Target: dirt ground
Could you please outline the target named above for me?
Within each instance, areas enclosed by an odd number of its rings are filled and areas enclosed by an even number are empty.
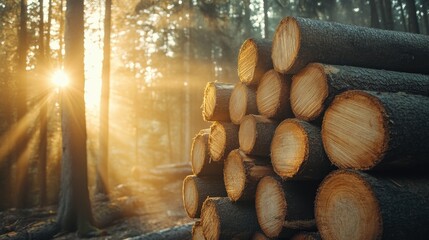
[[[182,204],[181,189],[183,176],[177,176],[173,179],[165,180],[160,183],[154,184],[149,181],[142,183],[135,182],[127,184],[123,184],[116,187],[112,196],[122,201],[132,201],[130,209],[124,218],[115,220],[108,226],[104,228],[108,235],[102,237],[88,238],[91,239],[122,239],[135,237],[185,224],[190,225],[194,220],[188,217],[185,212]],[[50,207],[26,209],[10,209],[0,213],[0,239],[16,239],[17,233],[28,232],[41,227],[54,221],[56,213],[56,206],[48,206]],[[55,235],[54,239],[61,240],[78,239],[76,233],[63,233]],[[93,205],[93,211],[103,211],[103,207],[97,206]]]

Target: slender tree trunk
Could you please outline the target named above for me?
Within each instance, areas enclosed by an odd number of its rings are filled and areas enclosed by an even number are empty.
[[[269,19],[268,15],[269,7],[269,2],[267,1],[263,1],[264,3],[264,38],[267,39],[271,39],[269,32],[270,32],[269,29]]]
[[[107,194],[109,189],[108,176],[109,150],[108,143],[109,145],[109,107],[110,85],[110,54],[111,50],[110,47],[111,25],[111,10],[112,0],[106,0],[105,3],[104,35],[104,44],[103,49],[104,55],[102,69],[102,82],[100,120],[100,137],[99,141],[100,147],[99,151],[99,156],[97,164],[96,192],[99,193]]]
[[[408,31],[407,22],[405,16],[405,12],[403,7],[402,2],[401,0],[398,0],[398,5],[400,6],[401,20],[403,25],[404,31]]]
[[[426,34],[429,35],[429,22],[428,9],[429,1],[427,0],[423,0],[422,3],[422,8],[424,24],[425,24]]]
[[[385,17],[384,20],[384,28],[389,30],[393,30],[394,29],[394,25],[392,9],[392,4],[391,0],[381,0],[382,8],[382,12],[383,12]]]
[[[371,20],[371,27],[376,28],[380,28],[380,26],[378,14],[376,0],[370,0],[370,4]]]
[[[27,115],[27,91],[26,84],[27,86],[26,67],[26,62],[29,45],[28,44],[27,21],[27,0],[20,0],[20,20],[18,32],[18,57],[17,72],[18,76],[17,91],[18,91],[17,98],[17,115],[18,123]],[[30,126],[25,126],[20,139],[16,142],[15,155],[15,163],[17,167],[17,179],[18,185],[16,189],[17,193],[16,198],[14,201],[18,207],[24,207],[27,197],[26,197],[28,190],[28,171],[29,158],[26,150],[28,141],[28,136],[26,128]]]
[[[83,0],[67,0],[65,39],[65,68],[72,80],[69,88],[64,89],[62,93],[62,136],[63,144],[62,167],[61,184],[60,201],[58,209],[57,221],[63,231],[71,231],[78,230],[78,236],[92,236],[97,234],[97,230],[92,226],[93,220],[88,189],[87,166],[87,150],[86,141],[87,139],[85,115],[84,88],[85,83],[84,72],[84,9]]]
[[[416,9],[415,0],[406,0],[407,4],[408,20],[408,28],[409,32],[418,33],[420,33],[417,15]]]

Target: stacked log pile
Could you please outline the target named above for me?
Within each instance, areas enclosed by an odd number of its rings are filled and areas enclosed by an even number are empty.
[[[429,36],[374,29],[287,16],[279,23],[272,41],[253,39],[246,40],[239,51],[238,64],[239,84],[215,82],[207,84],[203,102],[203,119],[213,122],[210,129],[204,129],[195,137],[191,152],[193,175],[186,178],[183,185],[183,202],[189,217],[200,218],[194,227],[193,239],[426,239],[429,235],[429,171],[429,120]]]

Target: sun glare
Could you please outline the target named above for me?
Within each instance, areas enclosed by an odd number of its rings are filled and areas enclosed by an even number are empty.
[[[59,88],[63,88],[67,87],[69,83],[69,79],[67,75],[64,71],[59,69],[54,72],[53,73],[51,78],[53,85]]]

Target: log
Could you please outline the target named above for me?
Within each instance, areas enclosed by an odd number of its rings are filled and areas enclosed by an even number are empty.
[[[224,183],[222,178],[212,178],[206,177],[206,178],[189,175],[183,180],[182,195],[184,208],[187,214],[191,218],[196,218],[200,217],[202,205],[206,198],[210,196],[213,197],[226,197],[227,195],[225,188]]]
[[[266,117],[275,119],[282,120],[286,118],[293,117],[292,111],[290,105],[290,89],[291,77],[288,75],[283,75],[273,70],[270,70],[264,74],[257,89],[257,94],[256,96],[258,112]]]
[[[246,115],[243,119],[240,125],[239,130],[239,140],[240,150],[247,154],[252,155],[267,157],[269,157],[270,153],[270,149],[271,143],[275,130],[279,123],[279,122],[267,118],[261,115]]]
[[[429,146],[427,141],[429,137],[429,123],[428,119],[429,113],[429,97],[399,93],[384,93],[355,90],[350,90],[337,96],[331,105],[326,111],[322,125],[322,138],[325,150],[331,162],[340,168],[349,168],[363,170],[374,168],[383,169],[383,167],[393,168],[426,169],[420,166],[428,166]]]
[[[206,240],[206,238],[204,237],[202,225],[200,221],[196,221],[198,222],[195,222],[192,228],[192,240]]]
[[[365,173],[353,170],[336,170],[326,177],[319,188],[315,204],[315,214],[317,223],[322,239],[427,239],[429,232],[428,226],[429,222],[429,179],[413,176],[409,177],[403,176],[394,176]]]
[[[271,48],[272,44],[271,40],[250,38],[244,41],[239,51],[238,58],[238,75],[241,82],[249,86],[256,86],[259,82],[263,74],[267,71],[273,68],[271,57]]]
[[[238,134],[239,126],[231,123],[225,122],[215,122],[210,126],[209,147],[210,155],[213,161],[222,161],[226,158],[230,151],[239,147]]]
[[[238,201],[254,200],[256,191],[257,184],[262,177],[275,175],[269,159],[256,158],[248,156],[241,151],[237,149],[230,152],[225,162],[224,173],[224,180],[225,186],[228,196],[233,202]]]
[[[429,38],[424,35],[384,30],[316,20],[296,17],[285,17],[280,22],[275,32],[272,44],[272,59],[275,71],[285,74],[295,74],[309,63],[314,62],[321,62],[329,64],[337,64],[389,70],[405,72],[410,72],[428,74],[429,70]]]
[[[315,198],[318,182],[310,181],[282,181],[272,176],[268,176],[261,179],[257,187],[255,198],[255,207],[259,224],[265,235],[272,238],[275,237],[290,238],[296,233],[301,230],[316,230],[313,211],[314,205],[313,203]]]
[[[264,233],[257,231],[259,232],[255,232],[252,237],[252,240],[271,240],[272,238],[267,237]]]
[[[301,232],[296,234],[290,239],[293,240],[320,240],[322,239],[319,233],[317,232]]]
[[[252,114],[258,114],[258,111],[256,101],[256,90],[248,87],[242,83],[237,83],[234,88],[232,92],[229,104],[230,120],[235,124],[240,124],[242,119],[245,115]]]
[[[191,238],[191,234],[193,223],[189,223],[181,225],[172,227],[153,232],[148,233],[140,236],[129,238],[126,239],[131,240],[187,240]]]
[[[212,161],[210,157],[208,142],[209,137],[210,133],[210,129],[202,129],[195,137],[193,140],[191,152],[191,159],[192,171],[194,175],[199,176],[221,176],[223,173],[223,162],[217,161],[219,162]]]
[[[272,141],[271,148],[271,159],[274,170],[278,175],[284,179],[307,180],[307,179],[320,180],[322,179],[334,168],[327,157],[324,150],[321,136],[320,127],[316,126],[304,121],[297,119],[287,119],[280,123],[280,124],[275,131]]]
[[[202,221],[204,235],[208,240],[217,239],[250,239],[250,238],[254,232],[260,230],[257,220],[255,209],[253,203],[247,202],[233,203],[227,198],[207,198],[203,205],[201,217],[201,223]]]
[[[209,82],[206,86],[204,91],[203,108],[202,114],[205,121],[230,121],[229,106],[229,102],[230,98],[234,85],[229,83],[217,82]]]
[[[392,92],[404,92],[413,94],[429,96],[429,76],[427,75],[363,68],[348,66],[329,65],[318,63],[311,63],[292,77],[290,99],[292,111],[297,118],[309,121],[317,120],[323,115],[325,110],[332,102],[335,96],[345,91],[354,89],[375,91]]]

